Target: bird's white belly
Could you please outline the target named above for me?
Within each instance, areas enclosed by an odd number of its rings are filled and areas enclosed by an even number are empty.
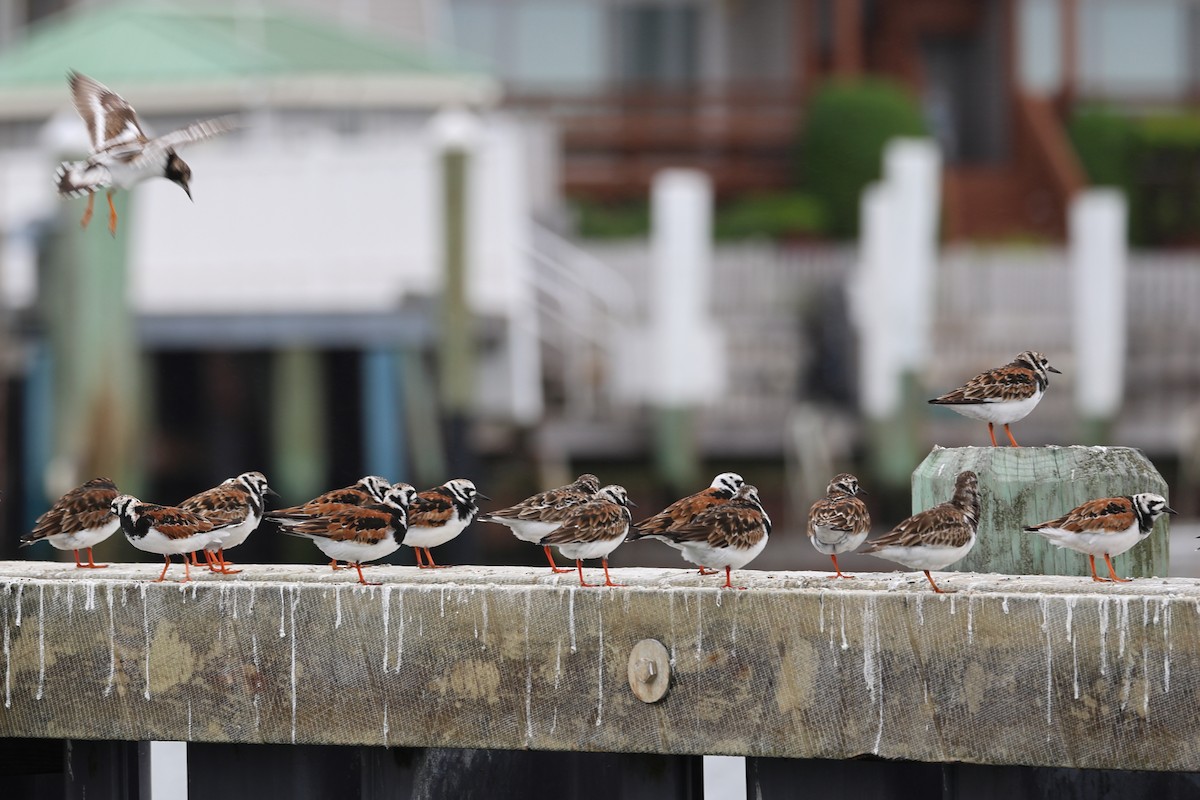
[[[621,544],[625,534],[608,539],[591,542],[555,545],[564,557],[584,560],[600,558],[605,558]]]
[[[1059,547],[1094,556],[1110,555],[1115,556],[1123,553],[1130,549],[1145,537],[1140,535],[1140,529],[1136,522],[1128,529],[1119,533],[1085,533],[1066,531],[1055,528],[1048,528],[1037,532],[1047,540]]]
[[[324,538],[313,538],[312,540],[321,551],[328,557],[335,560],[359,563],[376,560],[387,556],[396,551],[400,545],[390,533],[385,539],[372,543],[366,543],[347,540],[337,541]]]
[[[130,162],[114,159],[105,163],[111,177],[111,184],[116,187],[124,189],[129,189],[148,178],[160,176],[164,173],[166,165],[166,159],[165,155],[159,158],[150,159],[143,157]]]
[[[137,548],[145,551],[165,555],[176,555],[194,552],[204,548],[216,539],[219,531],[212,531],[196,534],[183,538],[171,538],[164,535],[152,526],[147,533],[139,539],[127,536],[131,544]]]
[[[97,528],[87,529],[69,533],[52,534],[46,537],[52,546],[61,550],[75,550],[89,548],[106,539],[120,527],[120,522],[115,517],[107,524]]]
[[[403,540],[403,544],[412,547],[430,548],[445,544],[461,533],[469,525],[470,520],[463,521],[455,520],[440,527],[409,526]]]
[[[911,569],[924,570],[940,570],[964,558],[972,548],[975,542],[975,535],[965,544],[959,547],[952,547],[937,545],[927,545],[911,547],[892,546],[883,548],[870,554],[898,563]]]
[[[697,565],[712,568],[722,568],[727,566],[736,569],[740,569],[757,557],[765,547],[769,537],[765,534],[760,541],[748,548],[726,547],[713,548],[706,542],[685,543],[682,548],[683,558]]]
[[[516,520],[496,518],[492,517],[489,521],[507,526],[515,537],[523,541],[537,544],[548,534],[559,527],[558,523],[529,520]]]
[[[222,528],[218,537],[205,548],[214,551],[218,549],[230,549],[244,542],[252,532],[256,530],[261,520],[261,516],[252,515],[242,522]]]
[[[811,539],[814,548],[819,552],[826,555],[832,555],[852,551],[858,548],[866,538],[868,531],[857,534],[817,525],[815,534]]]
[[[948,404],[944,406],[963,416],[997,424],[1007,424],[1020,420],[1029,414],[1038,404],[1042,398],[1044,392],[1040,390],[1029,398],[1014,400],[968,404]]]

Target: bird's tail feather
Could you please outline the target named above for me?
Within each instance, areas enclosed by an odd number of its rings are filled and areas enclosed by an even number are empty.
[[[58,169],[55,176],[55,182],[58,193],[62,196],[72,198],[82,197],[97,191],[107,184],[108,176],[107,170],[95,165],[90,165],[86,162],[64,162]]]

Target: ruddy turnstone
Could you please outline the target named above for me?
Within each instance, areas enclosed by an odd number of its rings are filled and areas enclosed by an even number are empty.
[[[696,564],[711,567],[724,567],[726,574],[725,588],[746,589],[731,584],[731,572],[733,568],[742,568],[756,557],[766,546],[772,526],[771,521],[761,503],[757,487],[744,483],[727,503],[712,506],[696,515],[689,522],[669,530],[664,535],[680,545],[684,558]]]
[[[378,560],[394,552],[399,548],[406,529],[408,509],[416,493],[414,488],[405,483],[398,483],[385,490],[383,502],[364,505],[328,503],[280,519],[280,530],[285,533],[310,539],[332,562],[345,561],[356,569],[360,584],[377,585],[365,581],[361,566],[363,562]]]
[[[1024,528],[1026,532],[1038,533],[1058,547],[1070,549],[1088,556],[1093,581],[1104,582],[1110,580],[1097,576],[1094,559],[1102,554],[1113,582],[1126,582],[1130,579],[1117,577],[1110,557],[1122,554],[1149,536],[1156,520],[1163,514],[1175,514],[1164,497],[1153,493],[1139,493],[1135,495],[1095,499],[1084,503],[1059,518]]]
[[[744,483],[742,476],[732,472],[725,472],[717,475],[706,489],[676,501],[655,515],[635,523],[628,537],[629,541],[647,538],[656,539],[682,551],[683,546],[665,534],[681,525],[687,524],[698,514],[714,506],[727,503]],[[715,574],[702,565],[700,569],[700,574]]]
[[[513,506],[478,516],[480,522],[491,522],[507,526],[518,539],[535,544],[540,543],[545,536],[559,527],[574,507],[591,499],[599,489],[598,477],[586,472],[570,484],[536,494]],[[560,568],[555,564],[550,545],[544,545],[545,554],[554,573],[564,573],[572,570]]]
[[[194,495],[180,504],[180,508],[198,514],[220,528],[221,535],[203,549],[211,570],[223,574],[235,574],[241,570],[231,570],[223,555],[224,551],[241,544],[259,525],[263,516],[266,495],[278,496],[269,486],[266,478],[260,471],[250,471],[226,480],[218,486]]]
[[[391,484],[387,479],[379,476],[363,476],[353,485],[328,491],[300,505],[270,511],[265,514],[266,518],[275,522],[297,514],[311,514],[324,505],[334,504],[363,505],[382,503],[385,495]],[[335,570],[340,569],[336,560],[332,560],[330,566]]]
[[[434,562],[430,548],[444,544],[459,535],[473,520],[478,513],[477,498],[491,499],[478,491],[470,480],[458,478],[446,482],[440,486],[418,493],[409,510],[408,529],[402,543],[415,549],[418,567],[435,568],[439,566]],[[423,563],[421,555],[422,549],[428,563]]]
[[[111,501],[111,509],[120,521],[120,525],[130,543],[135,547],[144,551],[163,555],[166,561],[163,570],[156,582],[164,581],[172,554],[184,555],[185,573],[184,582],[190,581],[190,568],[186,554],[202,549],[220,537],[221,531],[209,521],[197,514],[180,508],[142,502],[130,495],[120,495]]]
[[[872,541],[861,551],[923,572],[936,593],[948,593],[937,586],[929,571],[942,569],[964,558],[974,545],[981,510],[977,474],[971,471],[964,471],[957,475],[953,496],[949,501],[917,513],[902,522],[886,534]]]
[[[110,211],[109,231],[116,236],[117,215],[112,199],[115,188],[128,189],[151,177],[164,177],[180,186],[191,200],[190,186],[191,168],[175,153],[175,148],[213,137],[235,127],[229,117],[196,122],[162,136],[151,138],[146,135],[135,111],[122,97],[93,79],[71,70],[68,77],[74,106],[86,125],[93,150],[85,161],[63,163],[55,174],[58,194],[72,198],[88,195],[89,201],[80,224],[86,228],[92,216],[96,191],[104,187]]]
[[[835,476],[828,485],[826,497],[819,499],[809,508],[807,532],[811,542],[818,551],[831,557],[836,571],[834,578],[850,578],[855,577],[841,573],[836,554],[854,551],[863,543],[870,529],[870,517],[865,505],[858,495],[861,490],[857,478],[850,473],[842,473]]]
[[[76,568],[102,568],[108,566],[94,564],[92,547],[106,539],[120,527],[120,522],[111,509],[112,502],[119,494],[113,481],[107,478],[95,478],[66,493],[36,520],[34,529],[20,540],[21,546],[27,546],[46,539],[56,549],[74,551]],[[87,563],[81,563],[79,553],[82,548],[87,550]]]
[[[997,446],[994,430],[994,424],[1002,424],[1012,446],[1019,447],[1008,425],[1027,416],[1039,403],[1048,385],[1048,372],[1061,374],[1059,370],[1050,365],[1046,357],[1039,352],[1025,351],[1008,364],[987,371],[973,378],[962,387],[928,401],[930,404],[943,405],[966,417],[986,421],[993,446]]]
[[[582,560],[600,558],[603,566],[606,586],[623,586],[612,581],[608,570],[607,557],[625,538],[629,531],[631,520],[630,503],[625,487],[613,484],[601,487],[593,498],[572,508],[560,526],[543,537],[539,543],[556,547],[564,556],[575,560],[581,586],[592,587],[598,585],[585,582],[582,571]]]

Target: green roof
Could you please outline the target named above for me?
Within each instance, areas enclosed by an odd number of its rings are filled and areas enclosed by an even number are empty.
[[[29,89],[51,84],[61,93],[66,72],[72,68],[114,86],[190,82],[211,84],[250,78],[301,78],[306,75],[350,77],[387,76],[482,78],[482,73],[463,61],[369,33],[347,29],[332,22],[274,10],[256,11],[179,7],[157,4],[108,6],[73,10],[53,16],[30,28],[26,37],[0,53],[0,89]]]

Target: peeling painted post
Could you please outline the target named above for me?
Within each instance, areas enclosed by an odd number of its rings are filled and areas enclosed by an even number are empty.
[[[1151,491],[1167,496],[1167,484],[1151,462],[1139,451],[1130,448],[1072,447],[996,447],[934,448],[912,474],[912,501],[914,513],[949,499],[955,476],[962,470],[973,470],[980,476],[982,512],[976,546],[951,570],[1029,575],[1090,575],[1086,556],[1054,546],[1040,536],[1023,532],[1022,527],[1055,518],[1089,499]],[[1118,573],[1127,577],[1167,576],[1169,538],[1165,519],[1160,519],[1150,537],[1113,561]]]

